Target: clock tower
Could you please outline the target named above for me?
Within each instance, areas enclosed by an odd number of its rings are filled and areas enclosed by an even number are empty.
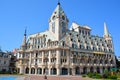
[[[52,14],[52,15],[49,20],[49,31],[57,38],[55,39],[59,41],[65,34],[68,29],[68,23],[69,21],[66,15],[65,14],[65,13],[61,7],[59,1],[58,4],[56,8]]]

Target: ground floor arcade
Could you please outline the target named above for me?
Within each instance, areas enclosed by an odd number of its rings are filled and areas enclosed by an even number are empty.
[[[100,74],[104,73],[105,70],[111,71],[109,70],[114,67],[97,67],[99,66],[95,67],[91,67],[93,66],[89,67],[83,66],[85,67],[80,67],[68,68],[64,67],[58,68],[53,67],[51,68],[43,67],[45,68],[39,67],[30,67],[32,68],[27,67],[23,67],[17,68],[17,72],[21,74],[36,74],[45,75],[43,74],[50,75],[76,75],[85,74],[89,72],[94,73],[102,73]]]

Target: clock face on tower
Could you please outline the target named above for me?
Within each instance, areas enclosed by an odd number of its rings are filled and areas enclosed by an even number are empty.
[[[62,22],[62,33],[65,33],[66,29],[66,27],[64,26],[66,26],[64,22]]]

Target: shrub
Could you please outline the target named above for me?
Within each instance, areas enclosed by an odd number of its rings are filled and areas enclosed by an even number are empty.
[[[117,78],[117,76],[114,75],[112,76],[107,77],[110,79],[115,79],[116,80]]]
[[[108,78],[108,75],[104,74],[103,73],[102,78]]]
[[[92,78],[93,74],[94,73],[88,73],[87,76],[91,78]]]
[[[82,75],[82,77],[86,77],[86,75]]]
[[[101,75],[97,73],[95,78],[99,79],[103,77]]]
[[[0,71],[0,74],[10,74],[10,72],[8,71]]]
[[[120,73],[119,74],[118,72],[117,77],[120,78]]]

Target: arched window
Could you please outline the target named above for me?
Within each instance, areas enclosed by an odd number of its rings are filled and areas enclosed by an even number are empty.
[[[55,16],[54,17],[53,15],[52,20],[55,20]]]

